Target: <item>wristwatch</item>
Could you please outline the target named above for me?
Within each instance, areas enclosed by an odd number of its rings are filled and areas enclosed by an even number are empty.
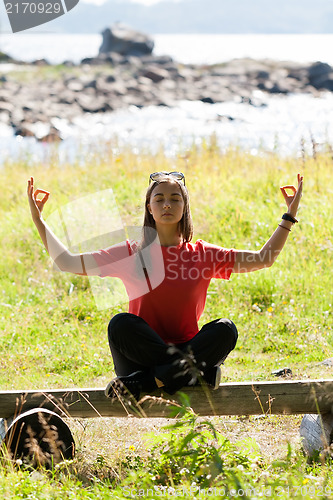
[[[290,215],[289,213],[284,213],[282,217],[282,219],[292,222],[294,225],[294,223],[298,223],[298,220]]]

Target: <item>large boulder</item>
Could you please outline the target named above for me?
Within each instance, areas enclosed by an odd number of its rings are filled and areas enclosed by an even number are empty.
[[[151,54],[154,47],[154,41],[146,34],[136,31],[125,25],[118,23],[109,28],[107,28],[102,32],[103,40],[99,50],[99,54],[114,52],[126,56],[142,56]]]
[[[311,85],[318,89],[325,89],[332,90],[332,84],[333,68],[329,64],[321,62],[316,62],[309,67],[308,74],[308,78]]]

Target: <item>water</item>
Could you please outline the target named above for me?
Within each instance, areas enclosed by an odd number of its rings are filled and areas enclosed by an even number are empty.
[[[317,99],[309,95],[271,96],[258,92],[257,97],[264,104],[260,108],[234,102],[211,104],[184,101],[172,108],[155,107],[151,106],[143,109],[132,107],[111,113],[92,115],[77,118],[72,125],[61,119],[55,119],[54,124],[61,132],[64,140],[59,149],[59,161],[71,160],[78,155],[78,143],[83,159],[100,138],[116,138],[119,145],[128,145],[139,149],[143,147],[154,152],[162,145],[170,156],[175,156],[180,149],[214,134],[222,147],[227,147],[230,143],[236,144],[256,155],[261,148],[283,154],[299,154],[303,139],[310,150],[312,138],[318,143],[333,142],[333,94],[328,93]],[[214,63],[239,57],[263,58],[267,57],[279,60],[294,60],[300,62],[320,60],[333,64],[333,52],[328,49],[332,46],[333,35],[156,35],[155,54],[167,54],[184,63]],[[67,59],[78,62],[84,57],[97,55],[101,40],[101,35],[16,34],[1,36],[0,41],[1,49],[14,57],[28,61],[44,57],[54,64]],[[0,145],[3,157],[16,157],[27,150],[31,151],[31,162],[46,157],[50,149],[48,145],[38,143],[33,139],[14,138],[10,127],[0,124]]]
[[[160,54],[168,54],[181,62],[197,64],[203,63],[212,64],[238,58],[249,57],[255,59],[266,59],[283,60],[303,62],[323,61],[333,65],[333,54],[331,49],[333,42],[333,35],[254,35],[250,34],[238,35],[229,35],[211,34],[197,35],[156,35],[156,52]]]
[[[293,95],[288,97],[268,96],[258,93],[265,106],[258,107],[232,102],[221,103],[212,105],[200,102],[181,101],[177,107],[169,108],[151,106],[141,109],[132,107],[111,113],[87,115],[76,119],[73,124],[69,124],[64,120],[58,119],[53,122],[61,132],[65,140],[59,147],[58,154],[59,162],[72,161],[79,156],[84,161],[91,152],[98,149],[99,140],[116,139],[117,148],[129,145],[135,150],[145,149],[155,153],[162,145],[170,157],[176,157],[181,150],[195,143],[200,144],[204,139],[214,135],[222,148],[226,148],[232,143],[255,155],[264,149],[271,152],[275,151],[282,155],[294,154],[299,155],[301,151],[301,144],[305,141],[305,148],[311,152],[313,138],[318,144],[333,143],[333,95],[329,94],[317,99],[307,95]],[[31,139],[14,138],[9,128],[3,134],[0,127],[0,146],[3,158],[16,157],[28,150],[31,152],[30,159],[32,164],[40,158],[46,161],[50,152],[50,146]],[[76,145],[80,144],[80,154]]]
[[[333,65],[333,53],[331,49],[333,45],[333,34],[319,35],[234,35],[206,34],[180,35],[161,34],[153,36],[155,43],[154,54],[159,55],[169,55],[179,62],[197,64],[206,63],[211,64],[226,61],[234,58],[251,57],[255,59],[269,58],[277,60],[289,60],[303,62],[322,61]],[[103,37],[99,34],[85,34],[17,33],[0,35],[0,50],[20,60],[27,61],[44,58],[53,64],[61,63],[65,60],[71,60],[76,63],[80,62],[83,58],[97,56]]]

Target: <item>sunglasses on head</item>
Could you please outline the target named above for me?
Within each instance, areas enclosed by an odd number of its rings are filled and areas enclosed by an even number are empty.
[[[157,172],[151,173],[149,179],[150,179],[149,182],[150,183],[153,181],[157,181],[164,177],[169,176],[173,178],[178,181],[183,181],[183,182],[185,186],[185,177],[183,173],[181,172],[174,171],[172,172]]]

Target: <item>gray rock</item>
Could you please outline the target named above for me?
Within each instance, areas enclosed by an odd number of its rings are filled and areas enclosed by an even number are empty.
[[[105,82],[107,83],[111,83],[116,81],[115,75],[114,77],[113,75],[109,75],[105,77]]]
[[[333,75],[333,68],[327,63],[318,62],[311,65],[308,70],[308,81],[314,88],[318,89],[325,88],[331,90],[329,87],[330,85],[329,81],[331,76]]]
[[[112,51],[108,53],[100,53],[98,56],[99,58],[103,60],[103,57],[106,61],[110,61],[112,65],[124,64],[125,60],[124,56],[116,52],[112,52]]]
[[[317,89],[325,89],[331,91],[333,91],[333,72],[330,73],[326,75],[324,75],[320,78],[318,78],[311,84]]]
[[[90,57],[82,59],[80,62],[81,65],[100,65],[105,64],[105,61],[101,60],[100,58],[96,56],[97,57]]]
[[[214,104],[216,101],[211,97],[203,97],[199,100],[205,103],[212,104]]]
[[[63,140],[61,136],[60,131],[53,126],[50,126],[49,130],[46,134],[39,137],[36,139],[40,142],[45,142],[50,143],[59,142]]]
[[[265,80],[269,79],[270,75],[270,73],[268,71],[264,70],[259,70],[256,76],[257,79],[260,80]]]
[[[317,78],[332,72],[333,70],[333,69],[329,64],[321,62],[316,62],[309,67],[308,72],[308,76],[310,81],[311,81]]]
[[[165,79],[168,79],[170,75],[169,74],[166,70],[157,66],[150,66],[146,68],[141,72],[142,76],[153,81],[155,83],[157,83]]]
[[[320,363],[318,364],[321,365],[327,366],[329,367],[333,367],[333,357],[331,358],[326,359]]]
[[[84,89],[84,85],[81,81],[77,80],[72,80],[67,83],[67,89],[73,92],[80,92]]]
[[[16,106],[12,113],[11,114],[11,123],[14,128],[14,129],[21,124],[24,120],[24,114],[22,110],[21,103],[17,103],[16,101]]]
[[[74,62],[69,60],[64,60],[62,64],[63,66],[71,68],[76,66]]]
[[[292,370],[288,367],[283,367],[285,368],[278,369],[272,372],[272,375],[279,377],[291,377],[292,375]]]
[[[10,116],[8,112],[6,111],[1,111],[0,109],[0,122],[7,125],[10,125]]]
[[[91,88],[96,89],[97,87],[97,80],[95,79],[90,81],[85,84],[84,83],[84,88]]]
[[[168,65],[172,63],[173,63],[173,61],[172,57],[166,55],[162,56],[154,56],[152,53],[151,55],[143,56],[140,59],[142,64],[152,64],[162,66]]]
[[[118,23],[109,28],[107,28],[102,32],[103,40],[99,50],[99,54],[113,52],[128,56],[140,56],[138,57],[152,53],[154,46],[154,41],[147,35],[141,32],[134,30],[123,24]]]
[[[309,78],[309,69],[306,67],[296,67],[289,70],[287,77],[288,77],[300,82],[307,82],[308,84]]]
[[[62,104],[71,105],[75,103],[76,101],[75,93],[74,95],[73,92],[63,91],[60,95],[58,101],[58,103]]]
[[[6,113],[11,114],[14,110],[14,105],[12,103],[3,101],[0,100],[0,112],[8,112]]]
[[[8,63],[10,62],[15,63],[16,61],[12,57],[5,53],[1,51],[0,52],[0,62],[4,62]]]
[[[21,125],[16,128],[15,127],[15,132],[14,132],[16,136],[29,137],[34,137],[35,135],[35,134],[31,126],[31,124],[23,122]]]
[[[134,69],[142,66],[142,62],[140,57],[132,55],[128,55],[130,56],[124,56],[120,62],[120,64],[125,64],[129,66]]]
[[[1,84],[0,111],[0,120],[11,125],[16,133],[24,135],[34,135],[37,139],[56,140],[56,132],[44,129],[47,124],[52,124],[52,119],[56,117],[71,120],[84,113],[102,113],[131,105],[141,108],[148,105],[173,106],[179,100],[200,100],[207,103],[223,102],[228,101],[243,102],[255,106],[265,106],[263,100],[254,93],[259,89],[267,93],[287,94],[291,92],[310,92],[316,96],[325,91],[333,91],[333,69],[328,65],[319,62],[312,65],[302,65],[290,62],[235,60],[221,65],[201,66],[178,64],[167,56],[156,57],[150,54],[140,57],[112,52],[99,54],[94,60],[100,65],[110,65],[112,72],[107,67],[95,69],[86,64],[79,66],[74,73],[65,69],[55,78],[44,80],[36,76],[23,84],[10,73]],[[44,127],[37,128],[32,125],[42,123]],[[229,120],[229,116],[222,116],[220,120]]]
[[[261,84],[261,83],[258,84],[258,88],[261,90],[263,90],[273,94],[280,93],[280,94],[284,94],[288,93],[287,89],[283,88],[279,83],[272,81],[268,80]]]
[[[103,113],[107,111],[111,111],[113,109],[109,103],[104,99],[98,98],[90,99],[88,96],[84,95],[78,95],[77,99],[76,100],[83,112],[96,113]]]
[[[33,61],[32,64],[32,65],[37,66],[49,66],[50,64],[46,59],[42,58],[43,59],[38,59]]]

